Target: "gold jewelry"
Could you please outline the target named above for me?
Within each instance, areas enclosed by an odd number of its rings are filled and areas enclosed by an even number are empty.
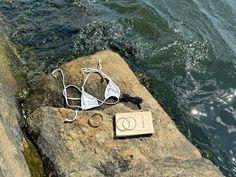
[[[97,113],[93,114],[93,115],[89,117],[88,122],[88,123],[91,127],[96,128],[102,125],[103,121],[104,120],[102,115],[98,113]],[[100,117],[101,121],[102,122],[98,123],[97,124],[98,120],[91,119],[96,116],[97,117]]]

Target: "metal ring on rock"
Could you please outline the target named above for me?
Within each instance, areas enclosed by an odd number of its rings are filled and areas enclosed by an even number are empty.
[[[96,128],[102,125],[103,120],[104,120],[102,115],[98,113],[93,114],[92,116],[90,116],[88,120],[88,124],[92,127]],[[100,117],[101,121],[100,123],[96,124],[96,120],[95,122],[92,118],[95,116],[98,115]]]

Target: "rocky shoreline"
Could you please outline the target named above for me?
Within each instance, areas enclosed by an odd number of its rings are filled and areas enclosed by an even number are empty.
[[[0,88],[1,101],[0,114],[0,129],[1,133],[0,152],[0,176],[8,177],[15,176],[27,177],[28,176],[39,176],[42,174],[31,172],[39,170],[39,164],[29,170],[30,163],[25,160],[24,153],[24,149],[29,146],[24,135],[25,131],[39,152],[44,165],[44,176],[156,176],[223,176],[219,170],[208,160],[203,158],[198,149],[189,142],[180,132],[170,118],[143,85],[142,85],[126,63],[119,55],[110,51],[103,51],[90,56],[79,58],[60,66],[66,74],[66,83],[72,83],[80,87],[85,76],[80,71],[80,67],[96,67],[98,59],[102,61],[104,72],[107,73],[120,88],[122,93],[127,93],[133,96],[139,96],[143,99],[142,110],[147,110],[151,111],[153,116],[155,133],[151,136],[143,136],[132,138],[126,138],[118,139],[114,137],[113,128],[113,122],[114,114],[120,112],[131,112],[138,109],[135,105],[128,103],[120,103],[110,106],[104,106],[99,109],[83,112],[74,123],[64,123],[65,117],[70,117],[74,114],[73,110],[66,108],[62,93],[62,83],[59,76],[57,80],[49,74],[43,74],[35,80],[28,90],[28,95],[25,101],[25,106],[26,118],[23,118],[16,96],[23,87],[18,75],[14,72],[13,65],[16,65],[14,61],[16,57],[10,46],[8,39],[4,35],[3,22],[1,22],[0,35]],[[102,98],[106,83],[101,83],[98,76],[92,75],[85,87],[91,93],[96,93],[96,96]],[[104,118],[103,125],[97,128],[88,126],[88,118],[95,112],[102,114]]]
[[[0,132],[1,136],[0,141],[0,176],[7,177],[14,176],[31,177],[30,172],[23,154],[24,147],[28,145],[27,144],[20,126],[20,122],[22,119],[21,115],[16,98],[16,96],[21,88],[21,84],[17,81],[16,76],[13,71],[11,66],[17,58],[16,57],[11,49],[9,42],[7,38],[4,34],[6,30],[4,27],[5,25],[3,21],[0,21],[0,83]]]

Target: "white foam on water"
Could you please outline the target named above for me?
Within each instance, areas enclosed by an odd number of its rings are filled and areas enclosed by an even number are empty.
[[[227,130],[229,134],[236,132],[236,127],[234,126],[229,126]]]
[[[226,1],[231,8],[234,13],[236,13],[236,1],[234,0],[225,0],[225,3]]]
[[[234,166],[233,171],[236,172],[236,167],[235,168]]]
[[[236,48],[235,35],[232,31],[233,28],[233,30],[235,29],[234,25],[228,22],[222,15],[216,12],[215,11],[219,10],[222,10],[218,7],[213,7],[217,9],[213,12],[211,12],[207,7],[198,0],[193,0],[198,6],[198,10],[202,12],[210,21],[214,28],[218,33],[222,40],[227,43],[228,47],[236,54]],[[232,4],[232,1],[231,2]]]
[[[227,125],[222,121],[221,117],[217,116],[216,119],[216,121],[222,125],[227,127]]]
[[[217,116],[216,118],[216,122],[226,127],[227,128],[227,132],[230,134],[236,132],[236,127],[231,125],[227,125],[227,124],[223,122],[221,117]]]

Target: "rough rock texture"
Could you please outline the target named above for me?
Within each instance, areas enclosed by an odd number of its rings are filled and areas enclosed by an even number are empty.
[[[196,177],[209,176],[207,177],[214,176],[220,176],[219,172],[215,168],[210,161],[203,158],[199,159],[195,159],[183,161],[177,160],[173,158],[167,158],[163,160],[157,160],[151,163],[144,163],[146,164],[141,163],[136,166],[132,169],[128,171],[116,176],[131,177],[140,177],[144,176],[153,177],[177,177],[175,176],[182,177]],[[139,171],[139,173],[136,172]]]
[[[74,111],[70,109],[64,108],[64,100],[62,94],[62,81],[59,73],[56,79],[49,75],[44,75],[30,88],[27,104],[28,116],[27,120],[29,132],[43,157],[44,162],[49,174],[53,176],[138,176],[215,176],[223,176],[219,170],[208,160],[202,158],[200,153],[179,131],[166,113],[148,91],[140,83],[123,59],[119,55],[109,51],[104,51],[91,56],[85,57],[72,61],[61,66],[62,69],[65,73],[66,84],[73,84],[81,86],[85,76],[80,72],[80,68],[85,67],[96,67],[99,59],[101,60],[104,72],[112,78],[115,83],[120,87],[122,93],[127,93],[133,96],[137,96],[143,97],[142,110],[151,110],[153,116],[155,133],[151,136],[144,136],[129,138],[115,138],[113,124],[115,113],[124,112],[131,112],[137,109],[135,105],[128,103],[120,103],[116,105],[102,107],[97,110],[93,110],[84,112],[72,123],[64,123],[64,118],[73,117]],[[106,82],[102,82],[99,76],[94,73],[89,79],[85,87],[88,92],[93,94],[100,98],[103,98]],[[89,126],[88,121],[89,117],[96,112],[102,114],[104,118],[103,124],[97,128]],[[70,94],[77,94],[73,92]]]
[[[7,177],[19,176],[20,177],[26,177],[30,176],[30,173],[22,152],[23,150],[23,145],[24,139],[18,122],[18,118],[20,115],[16,102],[15,97],[17,93],[17,83],[11,71],[10,67],[11,63],[10,61],[14,56],[13,52],[9,48],[8,41],[3,35],[4,27],[3,23],[0,18],[0,137],[1,135],[0,142],[0,176]]]

